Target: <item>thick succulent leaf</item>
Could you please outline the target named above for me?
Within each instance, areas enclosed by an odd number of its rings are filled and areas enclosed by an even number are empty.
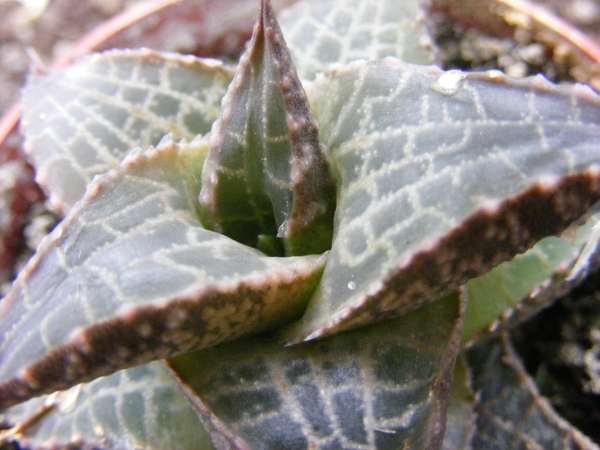
[[[541,78],[511,80],[498,72],[465,73],[407,64],[391,57],[375,63],[357,62],[335,69],[315,83],[311,96],[334,171],[339,178],[334,240],[323,279],[300,325],[293,330],[294,340],[321,336],[338,330],[399,314],[436,299],[529,247],[543,237],[561,232],[599,199],[600,98],[583,86],[557,87]]]
[[[429,38],[424,24],[420,17],[421,0],[303,0],[281,13],[280,18],[281,25],[299,74],[302,79],[314,79],[316,73],[326,71],[332,63],[346,63],[362,59],[367,60],[378,60],[388,56],[394,56],[407,62],[418,64],[428,64],[432,62],[428,48]]]
[[[269,0],[262,0],[259,17],[248,50],[242,57],[234,80],[223,101],[222,115],[213,130],[208,158],[203,173],[203,183],[200,200],[206,212],[206,220],[211,228],[247,245],[256,246],[258,235],[275,236],[283,239],[287,255],[321,253],[330,248],[335,200],[335,181],[330,173],[323,146],[319,143],[318,126],[313,117],[303,88],[297,76]]]
[[[67,448],[74,447],[88,449],[124,449],[143,448],[149,450],[179,449],[184,450],[208,450],[213,448],[208,434],[204,429],[194,411],[162,363],[154,362],[149,364],[121,371],[86,384],[78,385],[69,390],[32,400],[12,408],[0,415],[0,423],[13,428],[0,432],[0,444],[17,436],[22,448]]]
[[[325,257],[270,258],[259,252],[201,227],[196,214],[201,166],[207,150],[207,142],[198,138],[190,144],[174,144],[166,140],[156,149],[132,153],[116,169],[95,178],[84,197],[61,224],[41,243],[37,253],[20,274],[11,291],[0,303],[0,409],[39,394],[50,392],[124,368],[259,331],[290,319],[302,310],[321,272]]]
[[[64,214],[83,196],[86,186],[96,174],[103,173],[117,165],[132,148],[154,146],[169,132],[177,139],[193,139],[197,134],[207,134],[220,111],[220,101],[233,75],[216,61],[146,50],[127,50],[95,54],[81,60],[63,71],[54,72],[30,83],[23,94],[23,129],[26,136],[25,147],[36,168],[36,181],[46,189],[53,207]]]
[[[583,449],[598,450],[597,446],[569,423],[560,417],[552,408],[547,400],[540,396],[533,381],[526,372],[506,336],[501,339],[492,339],[471,349],[466,354],[471,369],[472,387],[477,394],[475,431],[468,448],[477,449],[547,449]]]
[[[463,332],[463,341],[467,341],[479,333],[489,328],[503,314],[510,314],[512,309],[517,306],[521,308],[528,307],[527,315],[531,315],[537,310],[547,306],[553,300],[575,284],[595,265],[593,258],[597,254],[599,215],[593,215],[581,226],[574,226],[566,230],[563,235],[544,238],[531,249],[507,262],[501,264],[482,276],[470,280],[466,285],[469,300],[465,317],[465,324]],[[552,290],[552,295],[533,301],[521,302],[531,297],[540,297],[543,292]],[[526,314],[519,314],[521,319],[525,318]]]
[[[396,320],[338,335],[316,342],[286,348],[275,342],[264,340],[242,341],[177,357],[169,363],[182,381],[186,393],[213,436],[218,448],[287,449],[363,449],[436,448],[440,445],[444,430],[446,402],[455,358],[459,349],[462,309],[457,295],[453,295]]]

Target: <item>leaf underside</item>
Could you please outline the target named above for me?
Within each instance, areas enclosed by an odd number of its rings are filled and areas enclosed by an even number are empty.
[[[215,124],[210,142],[210,150],[203,173],[203,182],[200,201],[205,211],[206,222],[210,228],[249,246],[256,247],[259,235],[282,238],[287,255],[318,254],[330,249],[335,198],[335,182],[330,172],[324,149],[318,139],[318,126],[313,117],[303,88],[298,78],[269,1],[263,0],[260,12],[248,50],[241,58],[236,75],[223,101],[222,115]]]
[[[84,194],[86,186],[96,174],[103,173],[114,167],[134,148],[155,145],[169,132],[177,139],[192,140],[197,134],[206,134],[220,113],[220,101],[233,75],[214,60],[203,60],[190,56],[153,52],[149,50],[118,50],[88,56],[63,71],[55,72],[30,84],[23,93],[23,130],[26,137],[25,147],[36,169],[36,180],[49,194],[51,205],[64,216]]]
[[[19,434],[19,441],[23,448],[66,448],[70,445],[86,449],[142,448],[150,450],[178,449],[185,450],[211,449],[210,439],[188,401],[183,395],[162,363],[154,362],[149,364],[121,371],[109,376],[70,389],[50,398],[45,396],[14,407],[0,414],[0,423],[16,426],[25,424],[50,405],[55,405],[31,426],[24,428]]]
[[[162,143],[158,148],[130,154],[119,167],[93,181],[84,198],[62,223],[43,241],[36,255],[29,262],[0,306],[0,409],[39,394],[51,392],[127,367],[217,343],[283,323],[301,312],[321,273],[324,257],[272,258],[223,236],[203,229],[198,222],[196,211],[201,166],[207,145],[202,139],[188,144]]]
[[[257,339],[235,343],[184,355],[170,360],[169,365],[177,374],[188,397],[212,434],[215,444],[226,443],[220,448],[284,449],[363,449],[434,448],[443,435],[447,391],[457,351],[462,322],[458,297],[452,296],[397,320],[328,338],[320,341],[286,348],[275,342]]]
[[[405,312],[444,295],[525,249],[547,235],[558,234],[591,207],[600,197],[598,148],[600,144],[600,100],[588,87],[556,87],[540,77],[513,81],[498,72],[465,73],[407,64],[390,57],[376,63],[358,62],[334,70],[316,81],[309,95],[322,130],[321,139],[328,148],[331,165],[339,180],[334,240],[324,276],[302,322],[289,333],[292,341],[314,338]]]

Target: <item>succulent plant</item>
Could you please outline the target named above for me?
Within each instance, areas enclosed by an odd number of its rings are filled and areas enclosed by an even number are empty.
[[[16,437],[23,446],[35,448],[229,448],[284,449],[507,448],[528,443],[596,448],[585,436],[564,422],[540,397],[515,355],[506,332],[494,334],[492,325],[499,317],[508,323],[547,304],[594,266],[597,216],[593,207],[600,198],[600,97],[585,85],[554,85],[540,76],[516,81],[497,71],[472,73],[431,67],[424,23],[416,22],[420,2],[395,0],[302,0],[280,14],[281,29],[269,0],[263,0],[251,40],[235,71],[220,61],[142,50],[111,51],[86,57],[66,69],[35,78],[24,91],[22,128],[37,180],[64,219],[43,241],[0,303],[0,409],[0,421],[11,427],[1,433],[0,444]],[[466,351],[462,344],[478,334],[481,342]]]

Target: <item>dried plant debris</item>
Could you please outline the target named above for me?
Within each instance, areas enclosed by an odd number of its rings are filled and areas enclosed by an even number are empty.
[[[471,372],[472,389],[478,398],[473,408],[478,417],[475,421],[473,434],[470,440],[470,448],[502,449],[511,448],[561,448],[597,450],[597,446],[578,430],[558,415],[545,398],[541,396],[534,381],[526,372],[508,337],[505,333],[500,339],[492,339],[467,351],[466,355]]]

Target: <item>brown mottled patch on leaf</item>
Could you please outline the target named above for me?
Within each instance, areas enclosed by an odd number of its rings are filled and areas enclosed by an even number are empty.
[[[11,379],[0,385],[0,410],[39,395],[65,389],[79,383],[107,375],[121,369],[172,356],[192,350],[211,346],[249,334],[261,332],[291,319],[298,315],[306,301],[306,287],[298,284],[297,279],[309,275],[298,269],[265,277],[260,276],[256,279],[236,285],[206,289],[179,299],[173,299],[163,307],[154,306],[131,308],[102,323],[91,326],[75,333],[70,342],[55,349]]]

